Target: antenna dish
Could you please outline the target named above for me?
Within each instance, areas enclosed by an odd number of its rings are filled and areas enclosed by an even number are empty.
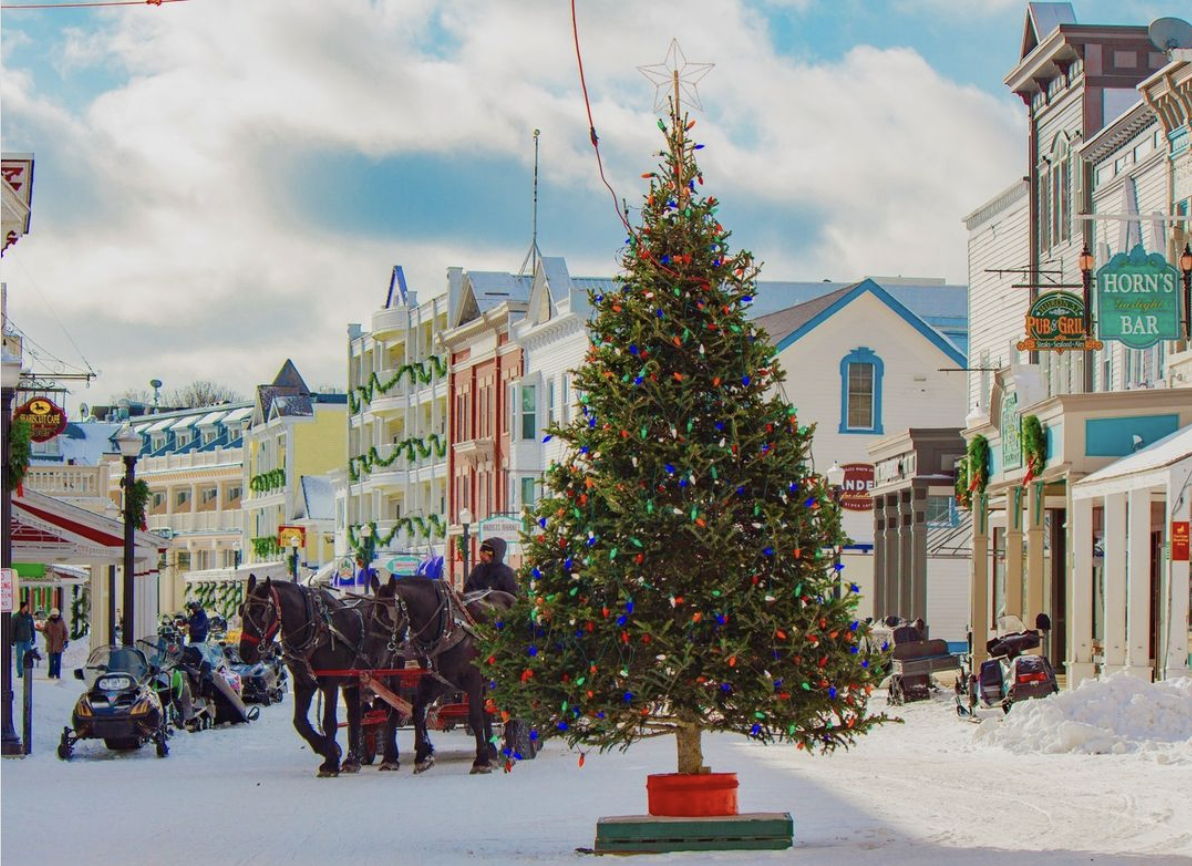
[[[150,386],[154,388],[160,388],[163,384],[162,380],[158,379],[152,379],[149,383]]]
[[[1152,44],[1161,50],[1167,51],[1192,48],[1192,25],[1182,19],[1173,17],[1165,17],[1154,20],[1148,27],[1148,35]]]

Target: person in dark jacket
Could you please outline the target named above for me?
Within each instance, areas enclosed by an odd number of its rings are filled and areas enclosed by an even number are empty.
[[[29,603],[25,601],[20,604],[18,613],[12,616],[12,640],[15,650],[15,656],[16,672],[18,677],[23,677],[24,657],[33,647],[35,639],[35,621],[29,610]]]
[[[192,644],[205,642],[208,636],[209,624],[208,618],[200,603],[195,599],[187,604],[191,612],[187,620],[189,642]]]
[[[480,562],[472,570],[465,583],[464,592],[470,592],[487,589],[503,591],[513,595],[519,595],[515,572],[503,560],[506,549],[506,542],[500,537],[485,540],[481,545],[479,554]]]

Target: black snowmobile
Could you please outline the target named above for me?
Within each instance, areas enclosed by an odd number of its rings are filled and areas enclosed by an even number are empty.
[[[241,698],[247,704],[261,704],[267,706],[282,700],[287,687],[287,676],[285,668],[276,653],[263,653],[260,659],[254,664],[248,664],[241,659],[237,647],[232,644],[221,644],[224,656],[232,670],[241,677]]]
[[[215,709],[214,724],[227,723],[237,724],[255,720],[259,714],[259,707],[248,708],[241,697],[238,686],[240,678],[230,668],[221,648],[217,645],[208,643],[187,644],[182,651],[181,663],[197,684],[195,691],[200,698],[210,699],[214,704]]]
[[[87,683],[87,691],[78,699],[72,714],[72,727],[64,727],[57,752],[60,759],[69,760],[78,741],[84,739],[102,739],[108,748],[114,750],[134,750],[149,742],[155,743],[158,757],[166,757],[169,752],[167,741],[169,730],[167,715],[153,686],[153,678],[157,670],[149,661],[142,650],[132,646],[109,645],[93,650],[83,668],[75,669],[75,677]]]

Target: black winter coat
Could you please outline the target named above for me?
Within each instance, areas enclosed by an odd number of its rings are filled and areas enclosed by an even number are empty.
[[[474,567],[465,582],[464,591],[469,592],[487,589],[503,591],[515,596],[519,594],[515,572],[502,561],[506,551],[506,542],[499,537],[484,541],[494,547],[494,553],[492,561],[488,563],[481,563]]]

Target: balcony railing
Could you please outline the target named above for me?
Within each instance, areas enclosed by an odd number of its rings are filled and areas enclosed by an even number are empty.
[[[87,499],[91,498],[111,501],[109,495],[109,466],[105,464],[94,466],[76,466],[72,465],[42,466],[36,465],[30,466],[22,483],[30,489],[48,496],[65,499]]]

